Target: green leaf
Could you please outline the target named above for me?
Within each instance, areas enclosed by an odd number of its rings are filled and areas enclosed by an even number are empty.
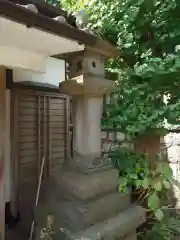
[[[162,172],[163,174],[166,178],[171,179],[173,177],[173,173],[172,170],[168,164],[164,164],[161,170],[161,174]]]
[[[146,178],[142,181],[142,186],[144,189],[148,189],[149,187],[149,180],[150,179]]]
[[[135,181],[136,187],[138,188],[142,187],[142,183],[143,181],[138,179],[138,180]]]
[[[160,191],[162,190],[162,183],[160,181],[156,181],[154,185],[153,186],[154,189],[159,192]]]
[[[153,210],[157,209],[158,208],[160,204],[160,200],[156,193],[154,193],[148,197],[148,207]]]
[[[124,192],[125,187],[124,186],[119,184],[118,190],[120,193]]]
[[[126,187],[128,183],[128,179],[125,177],[120,177],[120,181],[119,186],[118,188],[119,192],[124,192],[124,190]]]
[[[162,61],[162,59],[160,58],[153,58],[149,61],[156,63],[161,63]]]
[[[167,189],[169,189],[171,186],[170,182],[166,180],[164,180],[164,187]]]
[[[130,178],[135,180],[138,179],[138,175],[134,173],[131,173],[129,176]]]
[[[129,180],[125,177],[120,177],[119,181],[120,185],[125,186],[127,185],[128,181]]]
[[[163,214],[162,210],[159,209],[155,211],[154,214],[156,218],[160,221],[163,219],[164,215],[164,212]]]

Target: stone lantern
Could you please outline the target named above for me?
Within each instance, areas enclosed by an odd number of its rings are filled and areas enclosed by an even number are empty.
[[[118,173],[112,167],[108,159],[102,156],[101,151],[101,119],[102,113],[103,97],[107,92],[112,90],[114,86],[114,82],[105,78],[105,57],[102,55],[88,48],[78,54],[72,55],[69,59],[69,79],[60,84],[60,91],[72,96],[74,123],[75,127],[74,140],[74,157],[68,161],[66,170],[62,173],[58,184],[61,194],[62,201],[58,207],[64,228],[68,231],[70,239],[87,239],[91,240],[102,239],[117,239],[136,240],[136,228],[145,221],[145,217],[144,210],[140,207],[135,205],[131,205],[131,200],[130,193],[118,193],[116,189],[119,182]]]
[[[75,166],[76,170],[89,171],[95,171],[99,168],[106,167],[109,163],[108,159],[103,158],[101,155],[101,122],[102,111],[103,97],[108,91],[112,90],[114,86],[114,82],[110,80],[105,78],[105,70],[104,66],[105,60],[104,56],[99,55],[95,52],[87,49],[79,56],[70,59],[69,80],[62,82],[60,86],[60,90],[72,96],[74,118],[75,132],[75,140],[74,138],[75,148],[74,160],[75,161],[71,162],[71,167]]]

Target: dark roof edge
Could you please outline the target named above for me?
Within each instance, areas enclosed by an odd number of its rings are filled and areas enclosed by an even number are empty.
[[[25,5],[29,4],[33,4],[38,8],[39,12],[50,17],[55,17],[59,15],[62,15],[66,17],[68,15],[67,12],[56,6],[54,6],[42,0],[8,0],[13,3]]]
[[[98,38],[95,45],[93,46],[87,46],[87,48],[96,52],[107,57],[115,57],[119,55],[120,53],[118,49],[114,46],[108,42],[99,38]]]
[[[76,41],[80,44],[83,44],[108,57],[116,55],[118,55],[114,53],[116,52],[116,48],[107,42],[91,34],[71,26],[71,25],[61,22],[55,20],[51,18],[38,13],[38,14],[35,13],[31,11],[30,10],[18,5],[7,0],[0,0],[0,16],[10,19],[16,22],[18,22],[24,24],[28,27],[33,27],[44,31]]]
[[[77,28],[76,24],[76,20],[75,17],[69,14],[58,6],[55,6],[48,3],[43,0],[8,0],[11,2],[24,5],[30,4],[34,4],[38,9],[39,13],[41,13],[43,15],[53,18],[61,15],[65,17],[66,18],[68,23],[73,26]]]

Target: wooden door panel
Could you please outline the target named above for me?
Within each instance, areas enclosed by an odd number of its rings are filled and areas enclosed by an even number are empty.
[[[16,119],[16,123],[13,124],[13,131],[15,135],[13,142],[13,151],[15,156],[13,158],[15,162],[16,168],[15,180],[18,193],[17,197],[18,201],[18,208],[20,211],[21,216],[26,226],[22,226],[29,230],[33,217],[33,211],[35,200],[40,169],[42,158],[45,157],[44,179],[51,176],[58,178],[65,160],[68,147],[67,113],[67,101],[70,101],[67,97],[60,94],[53,94],[22,91],[13,92],[13,98],[16,99],[16,108],[14,108],[13,115]]]

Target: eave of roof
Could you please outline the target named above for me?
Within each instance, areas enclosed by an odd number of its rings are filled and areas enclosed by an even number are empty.
[[[67,12],[63,10],[58,6],[55,6],[47,3],[43,0],[8,0],[11,2],[24,5],[30,4],[34,4],[38,9],[39,13],[40,13],[45,16],[51,17],[52,18],[56,17],[60,15],[64,16],[67,20],[68,23],[73,26],[76,27],[76,20],[74,16],[67,14]]]
[[[17,5],[17,0],[12,1],[4,0],[0,0],[0,16],[7,18],[25,25],[30,28],[32,27],[57,35],[79,42],[79,44],[83,44],[108,57],[113,56],[118,54],[116,48],[107,42],[98,38],[98,37],[74,27],[66,23],[54,20],[53,18],[44,15],[40,13],[35,13],[32,11],[23,7],[24,6]],[[34,2],[38,9],[37,0],[20,0],[25,2],[29,1]],[[51,6],[51,11],[55,9],[57,11],[56,7]],[[62,10],[61,11],[60,12],[56,12],[59,16]],[[48,6],[44,6],[44,12],[46,8]],[[42,4],[41,9],[42,11]]]

